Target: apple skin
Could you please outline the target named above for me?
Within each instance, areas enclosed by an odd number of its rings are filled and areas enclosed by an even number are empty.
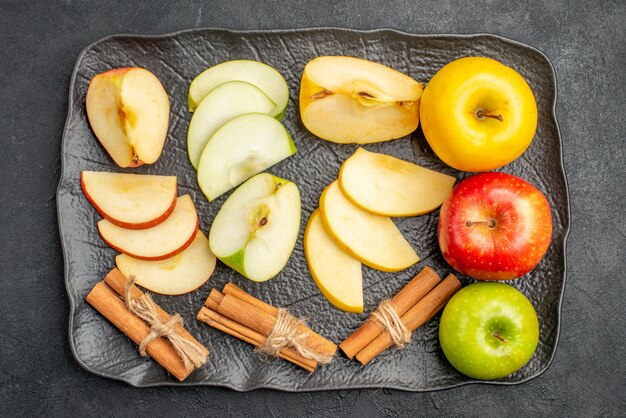
[[[532,141],[536,130],[538,113],[535,99],[531,88],[521,75],[512,68],[492,59],[484,57],[466,57],[451,62],[440,69],[428,83],[421,98],[420,111],[420,121],[426,139],[437,156],[447,164],[461,171],[479,172],[492,170],[509,163],[519,157],[528,147]]]
[[[87,189],[84,178],[84,170],[80,176],[80,182],[83,193],[87,199],[101,216],[110,222],[121,227],[129,229],[146,229],[157,225],[165,220],[173,211],[175,207],[177,199],[176,198],[176,194],[174,194],[170,207],[160,216],[150,221],[142,223],[129,223],[121,221],[112,217],[101,208],[88,192]]]
[[[483,380],[490,380],[502,378],[522,368],[532,357],[538,344],[539,328],[537,316],[533,306],[523,294],[511,286],[503,283],[491,282],[479,282],[467,286],[454,295],[445,307],[440,321],[439,336],[441,346],[448,361],[460,372],[472,378]]]
[[[531,271],[544,256],[550,244],[552,233],[552,222],[549,203],[543,194],[531,184],[520,178],[506,173],[491,172],[474,175],[464,180],[454,187],[450,196],[442,205],[438,227],[438,240],[441,251],[446,261],[456,270],[470,277],[481,280],[509,280],[521,277]]]
[[[101,236],[104,242],[108,245],[115,250],[119,252],[140,260],[149,261],[161,261],[172,257],[180,253],[190,246],[193,242],[195,238],[197,231],[199,227],[199,220],[197,220],[196,225],[194,232],[184,244],[178,248],[168,253],[155,257],[147,257],[131,253],[115,245],[103,237]]]
[[[123,67],[109,70],[95,75],[90,81],[85,102],[87,117],[94,134],[103,147],[118,166],[132,168],[154,163],[160,157],[167,135],[169,122],[170,106],[169,97],[162,84],[155,74],[141,67]]]

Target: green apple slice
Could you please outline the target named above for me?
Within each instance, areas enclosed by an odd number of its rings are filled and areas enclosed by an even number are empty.
[[[251,280],[258,282],[269,280],[280,272],[286,264],[294,248],[300,227],[301,211],[300,194],[297,186],[291,182],[266,173],[262,173],[253,177],[242,185],[226,200],[214,220],[209,235],[209,244],[212,251],[221,261]]]
[[[267,115],[258,113],[253,113],[236,117],[219,128],[210,139],[202,153],[198,167],[198,183],[209,201],[213,200],[254,175],[261,172],[296,152],[295,146],[284,126],[275,119]]]
[[[189,111],[194,112],[204,97],[217,86],[226,82],[238,80],[247,82],[256,86],[264,92],[276,105],[274,109],[269,115],[280,118],[286,109],[289,99],[289,92],[287,84],[285,80],[281,74],[271,66],[257,61],[249,60],[232,60],[211,67],[200,74],[193,80],[189,88],[188,101]]]
[[[197,169],[202,151],[211,137],[222,125],[235,117],[250,113],[259,113],[270,114],[274,109],[276,105],[265,93],[250,83],[239,81],[231,81],[218,86],[207,94],[197,108],[190,121],[187,140],[188,152],[191,163]]]

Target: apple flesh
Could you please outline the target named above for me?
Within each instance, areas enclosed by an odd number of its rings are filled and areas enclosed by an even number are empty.
[[[90,82],[86,98],[86,106],[88,119],[95,135],[119,167],[130,167],[154,163],[160,156],[167,135],[170,107],[169,98],[162,84],[154,74],[143,68],[132,67],[111,70],[97,75]]]
[[[509,163],[519,157],[528,147],[532,141],[537,125],[537,105],[531,88],[521,75],[512,68],[492,59],[484,57],[465,57],[449,63],[439,70],[428,83],[421,98],[420,117],[424,135],[435,154],[447,164],[459,170],[475,172],[492,170]]]
[[[300,226],[301,212],[300,194],[297,186],[290,181],[273,176],[267,173],[261,173],[251,178],[235,190],[224,203],[214,220],[209,235],[210,248],[221,261],[249,279],[258,282],[266,281],[277,275],[286,264],[295,246]]]
[[[151,228],[135,230],[120,227],[105,219],[98,222],[98,228],[101,236],[108,245],[117,250],[133,257],[145,260],[162,260],[173,256],[179,253],[189,246],[195,237],[198,226],[198,218],[194,204],[189,195],[178,197],[174,210],[166,220]]]
[[[359,147],[354,154],[343,163],[339,176],[339,183],[344,194],[351,202],[365,210],[381,215],[398,217],[420,215],[432,211],[441,205],[449,195],[456,180],[454,177],[430,170],[388,155],[371,152]]]
[[[531,271],[540,261],[548,249],[552,234],[552,222],[549,203],[543,194],[532,185],[520,178],[506,173],[490,172],[474,175],[464,180],[457,185],[441,208],[438,229],[438,239],[440,248],[446,261],[456,270],[471,277],[482,280],[508,280],[520,277]]]
[[[256,174],[261,172],[296,152],[295,146],[284,126],[278,121],[270,116],[258,113],[238,116],[225,124],[215,132],[203,150],[198,167],[198,183],[209,201],[213,200]]]
[[[259,113],[270,114],[274,109],[276,105],[270,98],[259,89],[250,83],[239,81],[232,81],[220,85],[209,92],[200,103],[192,116],[189,127],[187,141],[189,158],[193,166],[197,169],[203,149],[213,134],[225,123],[236,117],[249,113]]]
[[[537,316],[533,306],[523,294],[507,284],[490,282],[472,284],[464,288],[451,298],[444,310],[440,321],[439,336],[441,346],[448,361],[460,372],[475,379],[488,380],[503,378],[523,367],[530,359],[538,346],[539,328]]]
[[[86,197],[94,207],[105,219],[118,226],[130,229],[142,229],[154,226],[165,220],[174,209],[176,203],[177,187],[177,176],[144,175],[106,172],[82,171],[80,179],[83,192]]]
[[[408,76],[384,65],[358,58],[341,56],[325,56],[315,58],[306,65],[302,76],[299,99],[301,119],[307,129],[320,138],[339,143],[357,143],[362,144],[390,140],[408,135],[417,128],[419,120],[419,102],[422,92],[422,85]]]
[[[231,81],[243,81],[254,85],[264,92],[275,104],[274,108],[270,113],[271,116],[276,117],[280,119],[284,113],[289,101],[289,92],[287,84],[282,75],[274,68],[266,64],[251,60],[233,60],[216,65],[209,68],[197,76],[192,82],[189,88],[188,102],[190,112],[195,111],[198,106],[207,94],[219,85]]]
[[[338,245],[350,255],[369,267],[379,270],[392,272],[403,270],[418,262],[419,258],[412,247],[389,217],[377,215],[364,210],[351,203],[341,191],[338,181],[334,181],[323,192],[320,199],[320,210],[325,229]]]
[[[181,295],[195,290],[207,282],[214,270],[216,263],[216,258],[211,251],[206,237],[199,228],[194,239],[190,245],[181,252],[169,258],[158,261],[150,261],[137,259],[125,254],[118,255],[115,260],[118,268],[126,277],[133,275],[136,279],[135,283],[153,292],[165,295]]]
[[[306,227],[304,237],[304,249],[309,269],[314,280],[321,292],[331,304],[340,309],[348,312],[363,313],[362,267],[360,262],[343,251],[325,231],[319,210],[315,210],[311,215]]]

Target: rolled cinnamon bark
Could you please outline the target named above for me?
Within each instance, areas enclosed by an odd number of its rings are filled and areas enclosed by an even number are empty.
[[[265,341],[265,336],[226,317],[210,309],[202,308],[198,314],[197,319],[213,327],[253,345],[257,347],[261,346]],[[295,364],[305,369],[310,372],[313,372],[317,366],[317,362],[303,357],[293,350],[288,348],[284,348],[277,352],[278,356]]]
[[[401,317],[403,324],[412,332],[424,324],[434,316],[461,287],[461,282],[453,275],[451,274],[432,290],[422,299],[418,302],[403,315]],[[356,356],[358,361],[365,365],[393,344],[392,340],[388,332],[384,332],[377,337],[359,352]]]
[[[265,312],[275,317],[277,316],[278,308],[275,307],[254,297],[238,287],[230,281],[224,286],[222,294],[227,295],[231,295],[255,307],[260,310]]]
[[[442,280],[437,273],[429,267],[425,267],[394,296],[391,300],[391,304],[395,309],[399,316],[401,316],[412,307]],[[342,351],[351,359],[377,337],[385,331],[382,325],[377,321],[371,317],[366,321],[357,330],[339,345]]]
[[[85,300],[106,318],[136,344],[139,346],[150,332],[150,327],[142,320],[129,311],[126,305],[110,287],[103,282],[99,282],[91,291]],[[181,382],[194,370],[193,366],[185,367],[184,363],[173,347],[165,338],[160,337],[155,339],[147,345],[146,350],[150,356]]]
[[[126,285],[128,282],[128,278],[116,268],[114,268],[104,277],[104,282],[124,300]],[[179,323],[176,327],[176,331],[182,336],[196,344],[203,349],[201,350],[206,358],[210,352],[201,344],[185,329],[183,325]],[[155,303],[156,310],[160,321],[165,323],[171,319],[171,316]],[[143,292],[136,286],[132,284],[130,292],[132,299],[143,297]]]
[[[276,317],[271,315],[267,312],[240,299],[230,294],[226,294],[219,306],[218,313],[219,313],[266,336],[271,333],[276,322]],[[300,325],[297,330],[306,336],[303,342],[310,350],[321,355],[326,355],[330,356],[334,355],[337,349],[336,345],[313,331],[305,325]]]

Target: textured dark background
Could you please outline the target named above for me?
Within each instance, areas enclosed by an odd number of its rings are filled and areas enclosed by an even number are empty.
[[[623,1],[586,3],[557,1],[526,2],[494,1],[479,5],[471,1],[419,3],[415,1],[320,1],[295,5],[287,1],[128,2],[36,1],[30,2],[0,1],[0,141],[6,147],[0,154],[0,231],[1,298],[0,309],[0,415],[112,415],[329,416],[515,416],[519,415],[576,416],[623,416],[626,409],[625,390],[624,272],[626,268],[626,150],[626,88],[626,6]],[[561,128],[572,207],[571,230],[568,243],[568,274],[563,305],[560,344],[553,364],[542,376],[522,385],[507,387],[475,385],[431,393],[408,393],[389,390],[369,390],[292,394],[262,390],[242,394],[215,388],[159,388],[139,390],[85,373],[72,358],[67,339],[68,304],[62,279],[63,267],[56,222],[55,193],[59,175],[61,133],[67,110],[69,78],[78,53],[89,43],[112,33],[161,33],[194,27],[224,27],[236,29],[296,28],[315,26],[336,26],[363,29],[389,27],[416,33],[495,33],[533,45],[548,55],[556,68],[559,93],[557,115]]]

